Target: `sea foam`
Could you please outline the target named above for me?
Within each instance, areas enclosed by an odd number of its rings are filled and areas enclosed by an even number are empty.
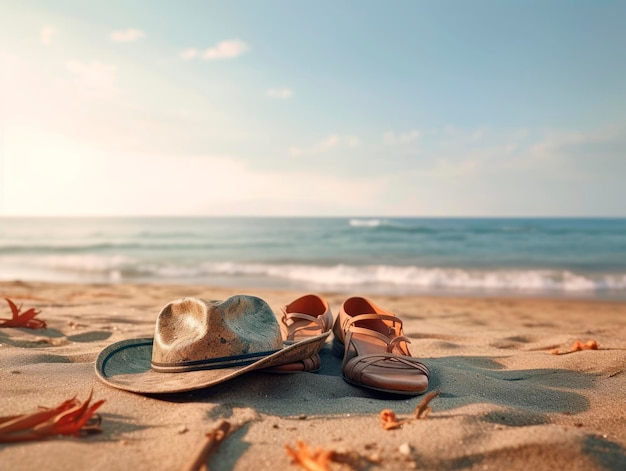
[[[135,279],[173,280],[201,279],[205,277],[267,277],[279,284],[281,279],[331,289],[336,285],[344,288],[383,285],[411,288],[434,289],[461,289],[550,292],[626,291],[626,273],[600,274],[578,273],[568,270],[509,269],[489,270],[473,270],[453,268],[377,265],[358,266],[345,264],[326,265],[296,264],[263,264],[231,262],[215,262],[183,263],[172,261],[157,262],[116,255],[75,254],[70,256],[51,255],[35,257],[3,256],[0,261],[3,267],[20,266],[22,271],[30,269],[39,273],[48,273],[51,279],[55,273],[68,275],[73,273],[77,276],[107,279],[111,281],[131,281]]]

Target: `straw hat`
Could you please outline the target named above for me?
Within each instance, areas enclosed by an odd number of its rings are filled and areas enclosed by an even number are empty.
[[[107,347],[98,355],[95,366],[97,376],[105,383],[116,388],[137,393],[150,394],[183,392],[209,387],[236,377],[247,372],[301,360],[310,357],[321,349],[330,332],[320,334],[295,343],[283,344],[279,326],[272,310],[262,299],[253,296],[237,295],[222,301],[207,301],[195,298],[185,298],[168,303],[161,311],[157,319],[154,338],[143,338],[120,341]]]

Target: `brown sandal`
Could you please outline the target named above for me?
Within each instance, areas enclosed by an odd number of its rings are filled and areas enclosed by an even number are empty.
[[[333,318],[331,310],[326,300],[317,295],[309,294],[296,299],[282,308],[281,331],[284,343],[292,343],[310,336],[319,335],[330,330],[333,323]],[[313,372],[318,371],[321,366],[321,359],[317,353],[310,357],[300,361],[277,366],[264,370],[269,372],[278,373]]]
[[[343,358],[342,367],[343,379],[352,384],[379,391],[407,395],[419,395],[427,390],[430,373],[427,367],[411,355],[407,345],[410,341],[403,333],[401,320],[392,313],[377,306],[366,298],[352,297],[344,302],[333,327],[333,352]]]

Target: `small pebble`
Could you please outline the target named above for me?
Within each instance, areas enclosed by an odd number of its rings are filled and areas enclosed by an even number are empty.
[[[411,446],[408,444],[410,443],[404,443],[399,446],[398,450],[400,453],[401,454],[405,456],[409,456],[411,453]]]

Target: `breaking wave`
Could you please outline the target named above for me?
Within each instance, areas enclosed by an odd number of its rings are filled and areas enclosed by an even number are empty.
[[[285,284],[324,289],[374,288],[380,291],[400,289],[404,291],[465,290],[546,293],[569,293],[626,292],[626,273],[582,273],[569,270],[539,269],[508,269],[486,270],[408,266],[374,265],[361,266],[342,264],[331,265],[246,263],[234,262],[188,262],[143,260],[125,256],[76,254],[72,255],[21,256],[17,255],[0,257],[0,278],[9,279],[27,273],[37,278],[54,280],[75,278],[82,280],[177,282],[185,283],[191,280],[213,282],[218,278],[226,279],[231,278],[254,277],[277,287]]]

